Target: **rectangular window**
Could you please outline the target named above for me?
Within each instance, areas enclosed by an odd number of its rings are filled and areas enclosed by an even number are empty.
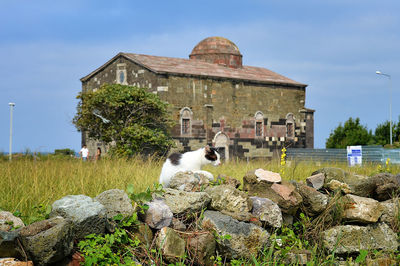
[[[189,134],[190,132],[190,119],[187,119],[183,118],[182,121],[182,134]]]
[[[262,122],[256,122],[256,136],[262,136]]]

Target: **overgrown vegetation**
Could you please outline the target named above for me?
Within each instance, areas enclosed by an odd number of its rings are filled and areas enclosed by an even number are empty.
[[[168,105],[162,101],[157,95],[150,93],[147,89],[124,85],[114,84],[110,85],[106,84],[95,91],[86,91],[80,92],[76,99],[80,100],[77,107],[77,113],[73,120],[73,122],[79,131],[87,132],[90,138],[100,140],[107,144],[113,143],[110,153],[126,156],[132,156],[138,153],[151,154],[156,153],[163,154],[174,144],[168,130],[172,125],[172,121],[167,110]]]
[[[342,126],[341,122],[330,134],[330,135],[326,141],[326,148],[345,148],[352,145],[376,145],[389,146],[390,142],[390,125],[389,121],[385,121],[385,122],[378,125],[377,126],[373,134],[371,130],[368,130],[366,126],[361,125],[359,117],[354,119],[350,117]],[[400,117],[398,122],[392,121],[392,133],[393,147],[400,147]]]
[[[79,250],[84,257],[84,264],[89,266],[92,265],[135,265],[135,258],[139,248],[140,248],[140,240],[133,236],[134,235],[130,232],[135,229],[139,223],[136,214],[132,216],[125,218],[121,215],[114,217],[114,220],[118,222],[118,224],[113,233],[102,235],[91,234],[86,236],[85,240],[79,242],[78,247]]]
[[[106,190],[115,188],[125,190],[128,183],[133,185],[135,193],[144,191],[158,181],[163,161],[155,157],[144,158],[138,157],[127,159],[114,159],[104,157],[100,162],[86,162],[66,156],[59,157],[55,156],[26,156],[14,157],[10,164],[6,155],[0,160],[0,208],[13,212],[19,211],[27,217],[34,213],[31,207],[41,205],[46,206],[66,195],[77,194],[83,194],[93,197]],[[343,168],[347,171],[363,175],[371,175],[384,171],[395,173],[400,173],[400,166],[388,164],[383,166],[374,164],[365,164],[361,167],[349,167],[344,163],[291,162],[282,167],[280,162],[274,161],[256,160],[248,162],[238,160],[226,163],[218,167],[207,166],[204,168],[215,176],[222,175],[233,177],[241,181],[246,172],[253,169],[260,168],[282,173],[285,180],[303,180],[316,170],[326,166]]]

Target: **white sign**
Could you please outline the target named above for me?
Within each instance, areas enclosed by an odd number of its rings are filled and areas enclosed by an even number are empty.
[[[349,165],[349,166],[360,165],[362,164],[362,146],[347,146],[347,157]]]

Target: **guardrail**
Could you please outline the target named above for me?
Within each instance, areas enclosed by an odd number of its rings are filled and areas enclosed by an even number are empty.
[[[286,156],[287,160],[301,160],[324,161],[347,162],[347,149],[312,149],[292,148],[288,148],[286,152]],[[385,163],[387,159],[390,159],[390,163],[396,164],[400,164],[400,149],[386,149],[381,146],[362,146],[362,158],[363,162]]]

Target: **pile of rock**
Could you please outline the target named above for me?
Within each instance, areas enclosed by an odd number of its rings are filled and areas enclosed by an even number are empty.
[[[217,253],[228,260],[242,257],[250,258],[271,244],[270,232],[286,223],[290,223],[301,211],[313,219],[329,214],[328,210],[334,200],[341,209],[339,219],[343,224],[328,228],[321,233],[326,251],[345,256],[356,253],[363,249],[373,249],[389,252],[397,251],[399,245],[396,234],[392,229],[397,223],[399,200],[392,198],[399,193],[400,177],[387,174],[381,174],[370,177],[351,174],[337,168],[324,168],[317,171],[307,179],[307,184],[284,181],[278,174],[260,169],[248,172],[243,178],[243,190],[238,189],[239,182],[232,178],[225,177],[219,180],[221,185],[213,186],[209,184],[208,179],[190,172],[177,174],[171,181],[171,187],[165,189],[162,195],[153,194],[153,200],[147,202],[148,208],[144,213],[138,213],[142,223],[134,233],[143,243],[149,246],[155,244],[165,258],[171,261],[188,253],[194,255],[198,264],[212,264],[210,257]],[[91,233],[101,234],[113,230],[112,217],[118,214],[129,216],[137,211],[125,192],[120,190],[108,190],[93,198],[82,195],[73,195],[67,196],[53,203],[50,218],[24,227],[22,222],[8,213],[0,212],[0,257],[13,257],[25,260],[32,260],[35,265],[43,265],[63,262],[67,264],[71,257],[74,240],[78,240]],[[293,258],[299,262],[299,254],[291,254]],[[10,231],[12,222],[18,229]],[[187,220],[188,214],[197,219]],[[307,255],[300,260],[306,264]]]

